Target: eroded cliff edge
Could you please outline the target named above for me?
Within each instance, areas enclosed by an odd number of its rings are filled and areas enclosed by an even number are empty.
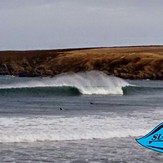
[[[104,48],[98,48],[76,49],[52,50],[46,50],[24,51],[0,51],[0,75],[11,75],[23,77],[37,77],[54,76],[61,73],[72,72],[81,72],[93,70],[99,70],[104,72],[109,75],[112,75],[127,79],[163,79],[163,46],[143,46],[141,47],[126,47]]]

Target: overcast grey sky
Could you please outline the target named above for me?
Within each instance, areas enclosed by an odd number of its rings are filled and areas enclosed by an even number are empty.
[[[102,46],[136,45],[140,45],[163,44],[163,0],[0,0],[0,50],[19,49],[42,49],[79,47]]]

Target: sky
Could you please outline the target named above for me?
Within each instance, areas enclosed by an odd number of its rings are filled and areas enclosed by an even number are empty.
[[[163,0],[87,0],[0,0],[0,50],[19,50],[42,49],[78,48],[79,47],[104,47],[119,46],[142,45],[163,45]]]

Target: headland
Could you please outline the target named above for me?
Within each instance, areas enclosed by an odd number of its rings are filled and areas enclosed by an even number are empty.
[[[163,80],[163,46],[132,46],[130,47],[117,47],[105,48],[107,47],[99,48],[89,48],[67,49],[45,50],[17,51],[0,51],[0,75],[12,75],[22,77],[52,77],[62,73],[82,72],[94,70],[102,71],[107,74],[119,77],[126,79],[142,79]]]

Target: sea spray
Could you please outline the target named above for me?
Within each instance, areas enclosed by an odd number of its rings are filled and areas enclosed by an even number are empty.
[[[3,84],[0,85],[0,89],[19,89],[26,88],[26,90],[32,88],[47,88],[51,87],[56,88],[61,88],[60,91],[61,93],[63,88],[65,89],[66,87],[71,89],[66,89],[69,91],[75,90],[71,88],[74,88],[78,89],[81,94],[86,94],[90,95],[95,94],[99,94],[103,95],[112,94],[116,95],[117,94],[121,95],[124,93],[123,92],[122,88],[128,86],[129,84],[124,80],[120,78],[106,75],[102,72],[96,71],[88,71],[90,72],[80,73],[66,74],[62,74],[52,78],[42,78],[38,81],[33,80],[19,83]],[[53,89],[53,91],[57,91],[60,89]],[[43,90],[46,91],[46,89]]]

